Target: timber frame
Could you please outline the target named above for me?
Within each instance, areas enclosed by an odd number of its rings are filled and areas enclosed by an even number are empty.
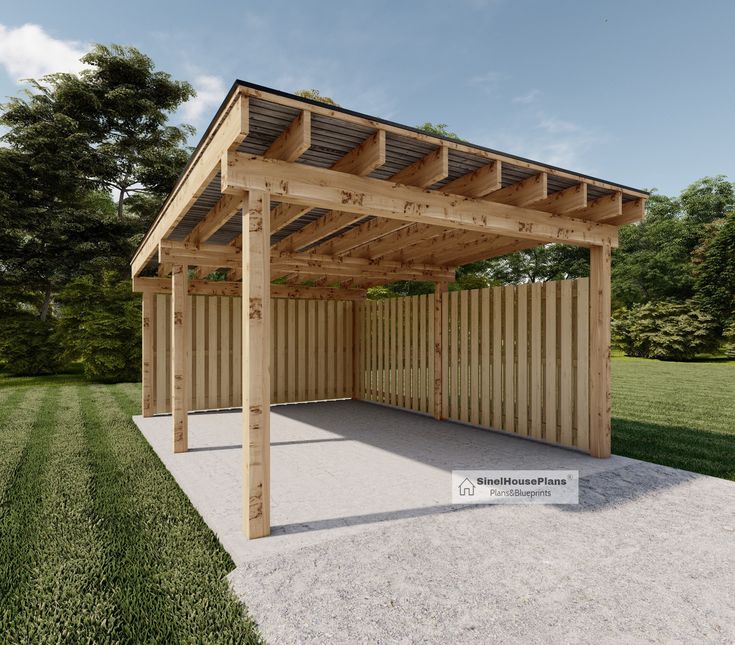
[[[270,300],[284,298],[353,301],[357,307],[370,287],[402,279],[435,282],[430,327],[433,331],[433,415],[445,419],[443,384],[447,309],[442,304],[457,266],[548,243],[566,243],[590,248],[589,319],[590,374],[589,381],[590,454],[602,458],[610,455],[610,264],[619,226],[642,220],[648,193],[454,139],[441,138],[406,126],[241,81],[236,81],[132,260],[134,290],[143,293],[143,415],[151,416],[152,318],[155,294],[171,294],[171,380],[174,452],[187,451],[187,394],[190,390],[187,295],[242,297],[242,392],[244,464],[244,530],[250,538],[270,534],[269,506]],[[352,337],[357,345],[360,329],[355,316]],[[357,389],[358,365],[354,360],[352,385]]]

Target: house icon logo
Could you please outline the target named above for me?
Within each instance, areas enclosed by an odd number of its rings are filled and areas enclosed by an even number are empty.
[[[474,496],[475,489],[475,485],[468,479],[470,478],[466,478],[459,484],[459,492],[460,496]]]

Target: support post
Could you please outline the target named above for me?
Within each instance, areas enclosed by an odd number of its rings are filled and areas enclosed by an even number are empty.
[[[189,371],[188,349],[186,345],[188,321],[186,303],[188,287],[188,267],[184,265],[175,265],[172,270],[172,326],[171,359],[172,367],[171,371],[172,385],[173,449],[174,453],[186,452],[188,448],[188,389],[190,376]]]
[[[444,408],[444,398],[443,394],[444,388],[443,358],[444,348],[444,334],[443,329],[444,327],[442,314],[444,297],[448,290],[448,283],[444,282],[439,282],[435,284],[435,291],[433,315],[434,323],[434,337],[433,341],[434,349],[434,405],[433,416],[437,419],[442,419],[447,418],[447,412]]]
[[[352,301],[352,397],[353,401],[361,399],[362,385],[361,379],[363,374],[361,346],[360,321],[362,308],[359,300]]]
[[[611,320],[611,245],[591,246],[590,253],[590,392],[589,398],[590,412],[590,454],[595,457],[606,458],[611,455],[611,375],[610,352]]]
[[[153,335],[154,324],[155,294],[149,290],[145,290],[142,295],[142,367],[141,371],[142,381],[142,413],[143,417],[151,417],[154,413],[153,394],[153,377],[154,371],[153,358],[154,354]]]
[[[242,221],[243,330],[242,334],[243,358],[242,362],[243,412],[243,529],[249,539],[263,537],[270,534],[270,333],[270,194],[263,191],[250,191],[244,199]]]

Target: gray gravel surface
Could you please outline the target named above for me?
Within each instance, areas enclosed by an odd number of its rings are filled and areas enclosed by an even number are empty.
[[[703,643],[734,643],[735,639],[735,483],[645,463],[635,462],[621,469],[589,475],[581,482],[580,507],[524,506],[479,506],[368,525],[364,531],[240,565],[229,580],[270,643]]]

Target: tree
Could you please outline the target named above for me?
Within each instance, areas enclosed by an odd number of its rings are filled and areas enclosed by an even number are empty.
[[[193,130],[190,126],[173,126],[168,124],[168,116],[195,93],[189,83],[173,80],[169,74],[156,70],[151,59],[133,47],[95,45],[82,59],[89,67],[78,74],[65,73],[51,74],[38,81],[31,81],[31,90],[23,97],[12,98],[5,106],[1,122],[10,129],[3,138],[17,149],[35,157],[44,158],[62,151],[68,182],[86,182],[89,187],[108,190],[116,194],[118,218],[122,219],[124,202],[131,195],[142,191],[164,196],[171,190],[190,153],[183,145]]]
[[[300,89],[295,92],[296,95],[305,98],[309,99],[337,107],[341,107],[333,99],[327,96],[322,95],[318,89]]]
[[[426,122],[423,124],[415,126],[417,129],[422,130],[430,134],[447,138],[455,139],[461,141],[463,140],[455,133],[448,130],[448,124],[440,123],[435,124],[430,122]]]
[[[700,307],[706,311],[724,326],[735,321],[735,212],[732,212],[724,218],[709,225],[708,229],[709,233],[695,254],[696,300]]]
[[[703,225],[724,218],[726,214],[735,210],[735,184],[728,181],[724,175],[719,175],[712,177],[705,177],[691,184],[681,193],[680,202],[686,218],[693,224]]]

